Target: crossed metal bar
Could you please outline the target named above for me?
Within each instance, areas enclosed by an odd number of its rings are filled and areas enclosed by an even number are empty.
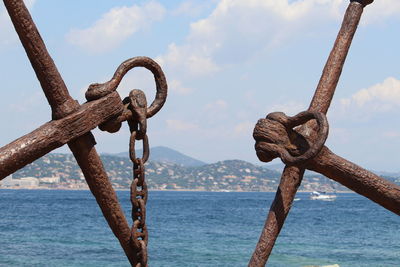
[[[57,148],[67,143],[84,175],[89,187],[110,227],[120,243],[132,266],[136,262],[135,254],[130,243],[131,230],[119,203],[115,192],[109,180],[100,158],[94,146],[96,142],[90,131],[99,125],[122,114],[124,110],[124,106],[118,93],[113,92],[98,99],[81,105],[71,97],[63,80],[46,48],[44,43],[27,9],[22,0],[3,0],[7,10],[43,90],[52,110],[52,120],[30,133],[14,141],[0,149],[0,180],[19,169]]]
[[[86,180],[110,227],[117,238],[131,264],[135,263],[135,255],[129,243],[130,229],[103,166],[101,160],[94,147],[96,141],[89,131],[113,118],[123,118],[124,106],[118,93],[113,92],[93,101],[81,105],[70,96],[64,82],[47,50],[33,21],[22,0],[3,0],[17,32],[52,110],[52,120],[30,133],[0,148],[0,180],[58,147],[68,144],[82,170]],[[316,156],[300,165],[287,165],[283,172],[280,184],[255,251],[248,266],[264,266],[266,263],[292,204],[294,197],[301,182],[305,169],[314,170],[338,182],[395,213],[400,215],[400,187],[332,153],[327,147],[323,147]],[[373,0],[351,0],[336,41],[324,69],[309,110],[326,114],[332,99],[352,40],[365,6],[373,2]],[[310,121],[297,130],[291,131],[292,139],[304,139],[316,141],[316,124]],[[255,129],[255,137],[257,137],[256,128],[262,133],[264,127],[271,127],[267,130],[280,131],[278,124],[275,129],[261,121]],[[301,144],[291,142],[282,145],[288,150]]]
[[[392,183],[336,155],[324,146],[316,156],[300,164],[285,166],[277,192],[268,214],[263,230],[249,263],[250,267],[262,266],[266,264],[281,229],[289,212],[298,188],[301,183],[305,169],[316,171],[338,182],[361,195],[366,197],[400,216],[400,186]],[[310,112],[318,112],[326,115],[335,91],[348,52],[365,6],[371,4],[374,0],[351,0],[344,17],[342,25],[332,50],[325,66],[317,88],[308,110]],[[318,141],[315,130],[317,129],[315,122],[309,121],[297,130],[288,129],[284,124],[275,123],[268,118],[264,119],[258,121],[253,135],[256,140],[256,148],[259,159],[263,161],[269,161],[273,158],[279,156],[278,152],[265,151],[266,147],[270,148],[270,143],[279,143],[282,149],[288,151],[301,152],[305,140],[307,144]],[[282,139],[282,133],[287,135],[286,140]]]

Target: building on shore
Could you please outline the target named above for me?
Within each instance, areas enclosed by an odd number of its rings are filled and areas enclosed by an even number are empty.
[[[26,177],[18,179],[13,179],[12,176],[12,174],[1,181],[1,187],[6,188],[13,188],[17,187],[26,188],[38,187],[39,185],[39,179],[38,179],[34,177]]]
[[[60,182],[60,177],[43,177],[38,179],[41,185],[42,184],[59,184]]]

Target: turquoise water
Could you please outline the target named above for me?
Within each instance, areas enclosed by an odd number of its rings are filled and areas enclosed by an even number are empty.
[[[198,192],[165,192],[151,191],[149,196],[147,219],[150,235],[149,242],[150,266],[246,266],[257,241],[274,193]],[[105,222],[90,191],[0,190],[0,266],[129,266],[118,243]],[[301,200],[295,202],[271,256],[268,266],[296,266],[338,264],[342,266],[400,266],[400,217],[355,194],[340,194],[335,202],[312,201],[307,199],[308,193],[298,193]],[[119,197],[125,209],[129,210],[129,192],[121,191]]]

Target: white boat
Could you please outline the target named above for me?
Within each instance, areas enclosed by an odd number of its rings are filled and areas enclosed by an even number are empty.
[[[329,201],[333,201],[335,200],[337,196],[333,194],[328,194],[324,192],[320,192],[314,191],[310,194],[310,199],[313,200],[318,200]]]

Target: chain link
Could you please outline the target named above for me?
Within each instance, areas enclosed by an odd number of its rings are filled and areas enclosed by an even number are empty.
[[[147,185],[145,179],[145,169],[144,165],[149,157],[149,144],[146,132],[146,117],[142,115],[145,114],[147,106],[143,92],[134,89],[130,94],[130,108],[134,115],[131,120],[128,121],[131,132],[129,147],[129,152],[130,158],[133,164],[133,178],[130,189],[130,198],[132,206],[131,216],[133,224],[131,230],[131,243],[136,254],[137,261],[135,267],[147,267],[147,255],[148,233],[146,223],[146,206],[148,195]],[[136,158],[135,146],[136,140],[142,140],[143,144],[143,154],[141,158]]]
[[[136,255],[133,266],[138,267],[147,267],[147,255],[148,233],[146,223],[146,204],[148,196],[147,185],[145,179],[145,169],[144,165],[149,157],[149,146],[147,134],[147,119],[155,115],[163,106],[166,100],[168,87],[165,76],[161,68],[155,61],[150,58],[144,57],[136,57],[124,61],[116,70],[111,80],[102,84],[96,83],[90,85],[85,95],[88,101],[99,99],[115,91],[126,73],[130,70],[137,67],[144,67],[153,73],[156,86],[156,95],[149,107],[144,92],[138,89],[134,89],[130,91],[129,96],[123,99],[124,111],[117,117],[105,122],[98,127],[101,129],[113,133],[119,130],[122,122],[127,120],[131,134],[129,144],[129,152],[130,158],[133,164],[133,178],[130,189],[130,198],[132,205],[132,223],[130,241],[133,250]],[[135,147],[136,140],[142,140],[143,144],[143,154],[141,158],[136,158]]]
[[[145,179],[145,169],[144,165],[149,157],[149,146],[147,134],[147,119],[155,115],[163,106],[166,100],[168,87],[165,76],[161,68],[155,61],[150,58],[144,57],[136,57],[124,61],[116,70],[111,80],[102,84],[96,83],[90,85],[85,95],[88,101],[99,99],[115,91],[126,73],[130,70],[137,67],[144,67],[153,73],[156,86],[156,95],[149,107],[144,92],[138,89],[134,89],[130,91],[129,96],[123,99],[124,111],[117,117],[103,123],[98,128],[113,133],[119,130],[123,121],[127,121],[131,134],[129,144],[129,155],[133,165],[133,179],[130,188],[130,198],[132,206],[131,216],[132,218],[132,224],[130,238],[130,245],[136,256],[132,265],[136,267],[147,267],[147,255],[148,233],[146,223],[146,204],[148,196],[148,191]],[[142,157],[136,157],[135,148],[135,143],[141,139],[143,143],[143,153]]]
[[[138,262],[136,267],[147,267],[147,255],[148,233],[146,223],[146,206],[148,195],[147,185],[145,179],[145,169],[144,165],[146,158],[135,158],[134,145],[137,133],[135,130],[131,135],[130,142],[130,154],[133,164],[133,180],[130,189],[130,198],[132,206],[132,210],[131,215],[133,224],[131,230],[131,241],[137,256]],[[143,139],[143,151],[148,150],[147,136],[146,134]]]

